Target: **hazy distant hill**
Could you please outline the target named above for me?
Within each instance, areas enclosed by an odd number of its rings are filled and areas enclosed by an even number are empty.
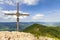
[[[25,32],[29,32],[35,35],[36,36],[46,36],[53,37],[60,38],[60,27],[48,27],[40,24],[34,24],[30,26],[23,30]],[[59,30],[57,29],[59,28]]]
[[[50,26],[60,26],[60,22],[36,22],[36,23],[45,25]]]
[[[13,31],[11,30],[16,30],[16,22],[0,22],[0,30],[4,30],[2,29],[7,30]],[[19,29],[21,30],[30,25],[29,23],[24,23],[22,22],[18,24],[20,25]]]
[[[35,23],[40,24],[46,25],[49,26],[53,26],[51,25],[56,26],[60,26],[60,22],[20,22],[19,25],[20,25],[19,29],[21,30],[25,29],[25,28],[30,26],[31,25]],[[10,30],[8,31],[16,30],[16,22],[0,22],[0,30]]]

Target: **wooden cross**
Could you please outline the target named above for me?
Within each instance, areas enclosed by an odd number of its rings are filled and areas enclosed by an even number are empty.
[[[17,10],[16,14],[6,14],[5,12],[5,15],[16,15],[17,19],[17,31],[19,31],[19,16],[29,16],[29,14],[23,14],[19,13],[19,3],[17,3]]]

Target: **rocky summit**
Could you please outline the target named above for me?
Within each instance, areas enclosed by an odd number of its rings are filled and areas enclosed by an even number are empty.
[[[34,37],[35,36],[29,33],[20,32],[12,31],[13,32],[5,31],[0,31],[0,40],[36,40],[36,38]]]
[[[38,37],[36,37],[30,33],[21,32],[13,31],[12,32],[6,31],[0,31],[0,40],[54,40],[53,38],[46,37],[40,36],[39,39],[36,38]]]

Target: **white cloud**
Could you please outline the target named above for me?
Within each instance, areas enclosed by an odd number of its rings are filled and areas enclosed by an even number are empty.
[[[13,1],[11,0],[7,0],[3,2],[5,2],[5,3],[10,5],[14,5]]]
[[[16,13],[18,11],[14,10],[9,10],[5,11],[7,10],[2,10],[3,13]],[[29,14],[29,13],[21,11],[19,11],[19,13],[24,14]]]
[[[0,19],[3,15],[2,10],[4,8],[0,7]]]
[[[10,11],[1,11],[4,13],[12,14],[12,13],[16,14],[16,10],[12,10]],[[30,14],[25,12],[20,11],[19,12],[19,13],[24,14]],[[21,19],[28,17],[26,16],[20,16]],[[16,18],[16,16],[11,16],[14,18]],[[12,17],[10,16],[6,17],[8,18]]]
[[[60,10],[53,10],[49,11],[46,11],[47,15],[46,13],[43,19],[43,21],[48,22],[60,22]]]
[[[18,2],[21,4],[33,5],[35,5],[41,0],[0,0],[0,4],[6,4],[4,3],[11,5],[16,5],[17,1]]]
[[[16,16],[12,16],[4,15],[4,13],[14,13],[15,15],[16,11],[17,10],[11,10],[9,11],[5,10],[1,10],[0,13],[0,22],[16,22]],[[20,22],[23,21],[21,22],[27,21],[29,21],[25,19],[28,19],[29,16],[20,16],[19,19],[20,17]],[[19,13],[24,14],[29,14],[29,13],[21,11],[19,11]]]
[[[1,10],[0,13],[0,21],[5,22],[15,22],[16,20],[16,16],[14,16],[16,15],[12,16],[4,15],[4,13],[11,13],[9,14],[14,13],[15,15],[16,12],[16,10],[10,11]],[[27,16],[20,16],[20,18],[19,16],[20,20],[27,18]],[[20,11],[20,13],[25,14],[30,14],[25,12]]]
[[[18,18],[23,19],[27,18],[27,16],[21,16]],[[15,15],[14,16],[10,16],[9,18],[14,17],[12,18],[17,18]]]
[[[0,0],[0,4],[1,4],[5,3],[3,1],[5,0]]]
[[[29,5],[35,5],[40,1],[38,0],[23,0],[23,3]]]
[[[44,15],[42,14],[37,14],[33,16],[32,19],[38,20],[44,17]]]
[[[4,10],[1,12],[6,13],[16,13],[16,10],[10,10],[8,11]]]

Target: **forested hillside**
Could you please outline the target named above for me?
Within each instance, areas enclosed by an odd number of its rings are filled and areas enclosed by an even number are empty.
[[[23,30],[25,32],[29,32],[35,35],[36,36],[44,36],[53,37],[60,38],[60,27],[50,27],[39,24],[34,24],[30,26]]]

